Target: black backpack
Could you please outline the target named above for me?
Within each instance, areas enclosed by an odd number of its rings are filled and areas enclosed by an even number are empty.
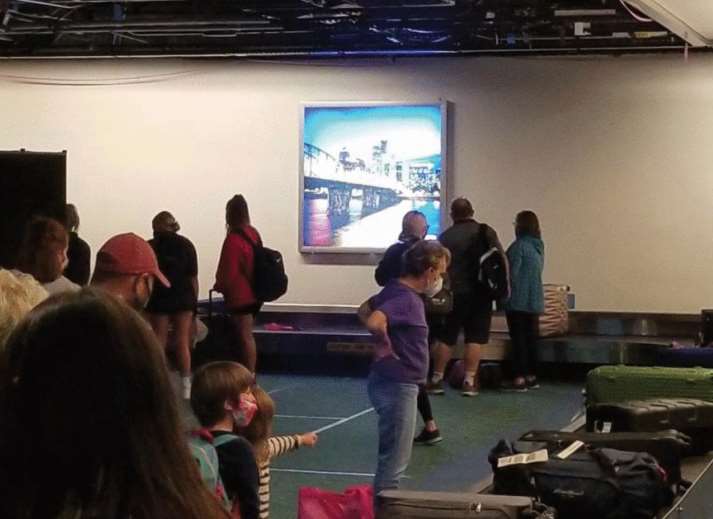
[[[497,458],[511,455],[521,450],[528,451],[533,447],[520,449],[517,442],[510,444],[502,440],[489,454],[489,460],[494,472],[494,494],[527,495],[538,498],[544,503],[557,509],[559,519],[651,519],[662,508],[671,504],[673,497],[665,472],[651,455],[641,452],[628,452],[604,448],[581,450],[564,459],[551,456],[547,462],[524,465],[514,465],[498,468]]]
[[[261,302],[270,302],[277,299],[286,293],[288,284],[288,278],[285,272],[283,259],[281,253],[275,250],[265,247],[261,243],[255,244],[242,229],[238,229],[238,233],[250,244],[253,250],[254,258],[254,271],[252,287],[255,294],[256,299]]]
[[[489,227],[485,224],[480,224],[475,241],[475,257],[478,258],[476,267],[477,271],[477,284],[485,290],[490,295],[491,299],[498,301],[503,299],[507,296],[508,290],[507,267],[505,263],[505,259],[499,249],[488,242],[487,233]]]

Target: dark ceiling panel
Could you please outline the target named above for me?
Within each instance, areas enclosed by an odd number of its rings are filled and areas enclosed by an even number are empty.
[[[555,2],[542,0],[270,0],[254,1],[232,0],[127,0],[119,2],[100,0],[0,0],[0,57],[149,56],[283,56],[303,57],[368,55],[493,54],[629,52],[678,49],[683,47],[683,41],[654,22],[637,20],[622,5],[621,0],[571,0]]]

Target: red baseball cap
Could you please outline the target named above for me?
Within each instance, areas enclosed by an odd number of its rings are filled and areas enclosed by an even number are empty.
[[[105,272],[130,275],[148,273],[153,275],[166,287],[171,287],[170,283],[160,270],[156,256],[152,248],[144,239],[133,233],[127,233],[114,236],[105,243],[97,253],[95,270]]]

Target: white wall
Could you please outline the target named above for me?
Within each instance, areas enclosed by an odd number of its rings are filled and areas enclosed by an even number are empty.
[[[654,57],[453,59],[305,64],[164,61],[66,62],[0,62],[0,149],[68,150],[68,200],[78,205],[82,219],[81,233],[96,250],[110,234],[131,230],[149,237],[151,217],[160,209],[171,209],[199,250],[202,292],[211,284],[223,235],[224,202],[236,191],[247,195],[253,220],[268,245],[283,251],[291,278],[286,303],[356,304],[375,290],[370,264],[326,264],[324,259],[301,256],[297,251],[299,102],[357,100],[394,100],[417,101],[444,98],[452,102],[452,194],[471,196],[478,215],[496,227],[506,245],[511,239],[514,213],[527,207],[540,214],[547,250],[545,281],[571,283],[580,309],[691,312],[713,306],[713,247],[711,201],[713,190],[713,58],[695,55],[685,64],[681,56]],[[69,83],[106,82],[176,72],[188,73],[163,81],[123,85],[51,86],[29,84],[15,76],[59,79]]]

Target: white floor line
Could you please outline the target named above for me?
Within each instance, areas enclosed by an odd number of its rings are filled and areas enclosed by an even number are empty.
[[[318,416],[292,415],[284,414],[277,414],[273,416],[276,418],[285,418],[302,419],[325,420],[329,420],[336,421],[346,418],[344,417],[340,417]]]
[[[274,389],[267,392],[270,395],[297,387],[303,385],[298,383],[299,384],[295,384],[279,388]]]
[[[373,473],[346,472],[334,471],[309,470],[295,469],[290,469],[270,468],[271,472],[276,472],[299,473],[310,474],[325,475],[342,476],[365,477],[374,477]]]
[[[353,415],[345,418],[341,419],[335,423],[329,424],[321,428],[314,431],[315,433],[319,434],[323,432],[343,424],[375,410],[371,407]]]

